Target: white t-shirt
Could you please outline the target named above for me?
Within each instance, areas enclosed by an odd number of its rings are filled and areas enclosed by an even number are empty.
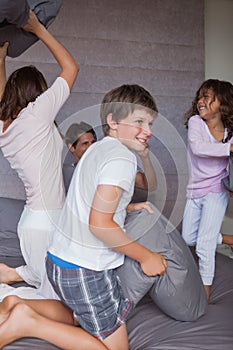
[[[96,238],[89,230],[89,218],[92,202],[98,185],[102,184],[118,186],[124,190],[116,212],[113,219],[123,228],[126,214],[126,208],[131,199],[134,189],[134,185],[137,167],[137,163],[135,155],[117,139],[110,137],[105,137],[88,148],[77,165],[70,184],[67,196],[53,240],[49,250],[52,254],[68,262],[87,268],[99,271],[101,270],[114,268],[121,265],[124,261],[125,256],[109,248],[101,241]]]
[[[54,120],[59,110],[67,99],[70,93],[69,87],[66,81],[62,78],[58,77],[50,88],[49,88],[34,101],[21,111],[17,117],[10,125],[5,132],[2,132],[3,128],[3,121],[0,121],[0,146],[4,155],[8,160],[11,166],[18,174],[24,183],[26,194],[26,206],[36,210],[55,209],[62,208],[65,198],[61,164],[61,157],[63,146],[63,141],[54,123]]]

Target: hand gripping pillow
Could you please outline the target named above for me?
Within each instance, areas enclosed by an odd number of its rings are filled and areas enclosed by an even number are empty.
[[[151,250],[162,254],[167,261],[167,268],[166,273],[162,276],[149,277],[144,274],[139,263],[125,256],[125,263],[116,270],[121,281],[123,294],[133,301],[135,306],[143,296],[149,291],[150,296],[159,308],[169,316],[177,320],[184,321],[194,321],[204,314],[207,306],[207,300],[205,291],[199,273],[196,263],[189,248],[184,241],[180,234],[157,209],[153,206],[154,214],[150,214],[145,210],[139,211],[128,215],[125,228],[128,235],[141,244]]]
[[[36,14],[41,23],[47,28],[52,23],[61,7],[61,0],[10,0],[0,0],[0,45],[2,45],[5,41],[9,41],[10,44],[8,48],[7,55],[11,57],[16,57],[23,53],[27,49],[39,39],[33,34],[25,31],[20,28],[27,23],[30,9]]]

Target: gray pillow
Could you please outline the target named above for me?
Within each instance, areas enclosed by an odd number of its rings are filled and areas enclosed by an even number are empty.
[[[10,45],[9,45],[7,54],[11,57],[16,57],[23,53],[27,49],[39,39],[33,34],[25,31],[20,28],[25,25],[28,19],[30,9],[36,14],[41,23],[43,23],[46,28],[52,23],[61,7],[61,0],[10,0],[0,0],[0,45],[2,45],[5,41],[9,41]]]
[[[228,167],[228,175],[224,178],[223,178],[221,182],[222,182],[223,187],[228,191],[233,192],[233,154],[231,153],[230,155]]]
[[[150,296],[160,309],[169,316],[180,321],[192,321],[197,319],[205,313],[207,305],[206,295],[198,269],[197,265],[188,246],[186,244],[180,234],[157,209],[153,206],[154,214],[150,214],[145,210],[134,213],[127,216],[126,225],[126,231],[129,236],[151,250],[160,253],[166,258],[168,266],[165,274],[162,276],[149,277],[145,275],[136,261],[126,257],[124,264],[117,269],[117,272],[121,282],[124,295],[133,301],[135,305],[139,302],[142,297],[149,291]]]
[[[19,241],[17,233],[17,225],[24,207],[25,201],[16,199],[6,198],[0,197],[0,256],[10,256],[12,257],[17,256],[21,256],[21,253]]]

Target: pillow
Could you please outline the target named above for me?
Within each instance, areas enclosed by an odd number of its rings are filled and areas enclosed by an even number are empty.
[[[221,180],[223,187],[228,191],[233,192],[233,155],[232,152],[229,158],[228,171],[228,176],[227,176]]]
[[[0,197],[0,256],[21,256],[21,253],[19,241],[17,233],[17,225],[24,207],[25,201],[23,200],[7,198]]]
[[[145,275],[141,269],[140,264],[126,256],[125,261],[123,265],[118,268],[117,272],[121,282],[123,294],[137,304],[144,295],[149,291],[150,296],[159,308],[169,316],[177,320],[184,321],[193,321],[197,319],[205,313],[207,305],[207,300],[206,295],[197,265],[189,248],[184,241],[181,235],[163,215],[153,206],[154,214],[150,214],[145,210],[139,211],[128,215],[126,222],[126,231],[129,236],[151,250],[162,254],[167,261],[167,268],[166,273],[162,276],[149,277]]]
[[[61,6],[61,0],[10,0],[0,0],[0,36],[1,40],[0,45],[2,45],[5,41],[9,41],[10,44],[8,48],[7,55],[11,57],[16,57],[23,53],[27,49],[37,41],[39,40],[34,34],[27,32],[20,28],[25,25],[28,19],[30,9],[36,14],[41,23],[43,23],[46,28],[52,23],[56,16]]]

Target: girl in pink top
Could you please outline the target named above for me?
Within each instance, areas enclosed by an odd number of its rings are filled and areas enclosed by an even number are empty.
[[[215,268],[215,253],[217,244],[226,243],[233,247],[233,236],[229,235],[220,234],[220,229],[227,205],[228,201],[228,194],[222,186],[221,181],[227,174],[227,168],[230,152],[233,152],[233,87],[230,82],[222,81],[215,79],[209,79],[203,83],[197,91],[191,108],[185,115],[185,123],[188,128],[188,142],[187,153],[189,169],[189,179],[187,187],[187,200],[183,220],[182,235],[184,239],[189,246],[196,246],[196,252],[199,259],[199,269],[207,295],[208,301],[210,301],[210,286],[212,285]]]

